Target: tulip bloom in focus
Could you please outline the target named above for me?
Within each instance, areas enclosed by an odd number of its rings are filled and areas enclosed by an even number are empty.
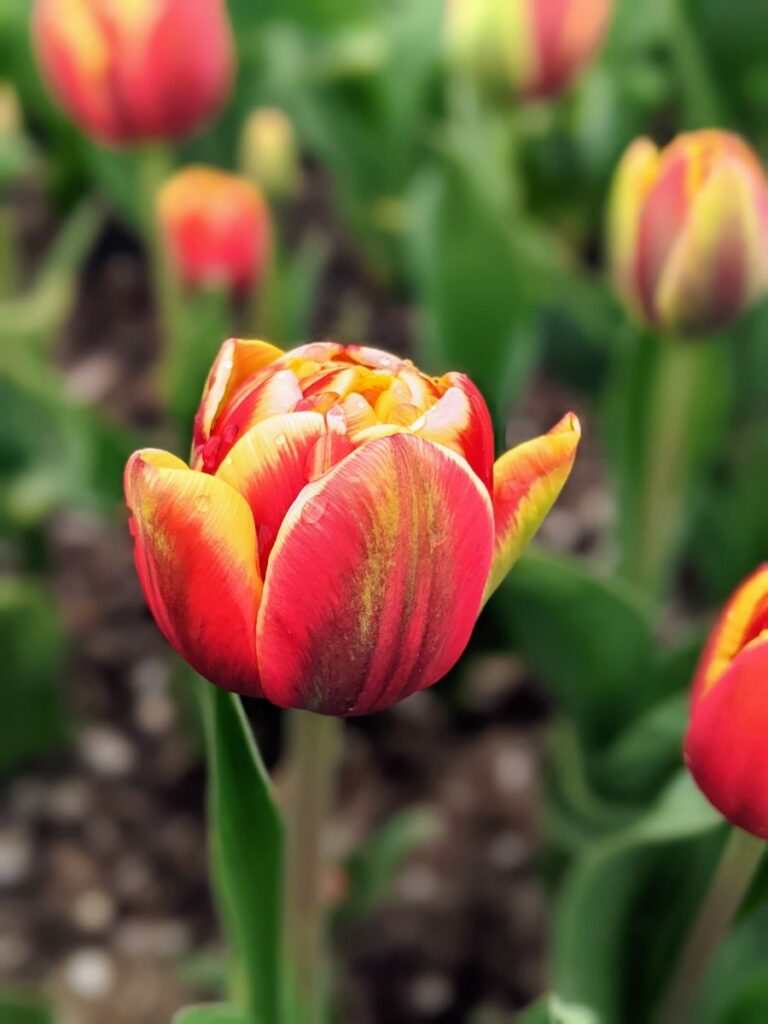
[[[754,153],[740,137],[716,129],[683,134],[661,151],[649,139],[639,138],[627,150],[616,173],[609,209],[608,230],[609,254],[615,286],[630,310],[653,327],[682,334],[706,333],[726,326],[768,288],[768,187],[762,167]]]
[[[261,194],[253,183],[244,178],[207,167],[193,166],[176,173],[160,190],[157,203],[157,213],[171,262],[180,278],[191,287],[204,288],[224,285],[233,290],[248,291],[260,277],[269,252],[270,230],[269,212]]]
[[[729,601],[705,649],[694,680],[688,732],[685,743],[686,762],[697,784],[708,799],[730,822],[761,838],[768,838],[768,758],[765,753],[768,734],[768,562],[743,583]]]
[[[229,92],[233,71],[234,53],[224,0],[36,0],[32,22],[33,39],[41,69],[54,96],[78,125],[89,134],[106,143],[125,144],[184,137],[197,130],[221,108]]]
[[[529,98],[545,98],[563,93],[593,57],[604,37],[611,15],[612,0],[447,0],[446,42],[449,59],[459,68],[467,71],[490,86],[511,89],[519,95]]]
[[[195,422],[191,467],[167,452],[149,449],[135,453],[126,466],[125,483],[138,571],[148,603],[166,639],[202,675],[225,689],[265,698],[278,705],[345,717],[376,711],[436,682],[454,665],[468,641],[480,608],[528,543],[558,495],[571,470],[579,438],[579,421],[570,413],[547,434],[512,449],[494,463],[491,419],[481,394],[462,373],[430,378],[407,361],[374,349],[330,343],[309,344],[286,353],[263,341],[227,340],[211,370]]]

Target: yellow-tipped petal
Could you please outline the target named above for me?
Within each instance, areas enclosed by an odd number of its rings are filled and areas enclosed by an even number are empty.
[[[635,270],[640,218],[643,206],[657,178],[660,158],[659,150],[648,138],[639,138],[630,145],[619,163],[611,189],[608,206],[607,231],[607,247],[612,276],[616,290],[632,310],[640,311],[641,305],[635,281]]]

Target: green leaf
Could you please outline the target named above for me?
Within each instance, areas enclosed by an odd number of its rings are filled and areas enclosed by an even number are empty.
[[[722,825],[722,819],[696,788],[686,772],[682,770],[647,813],[624,829],[595,843],[576,863],[567,877],[557,903],[554,931],[554,977],[557,990],[567,1000],[590,1008],[609,1024],[621,1021],[621,1000],[627,972],[632,966],[623,949],[633,900],[637,897],[648,867],[648,853],[653,847],[703,836]]]
[[[246,1018],[234,1008],[223,1004],[211,1004],[188,1007],[180,1011],[174,1016],[172,1024],[248,1024]]]
[[[561,708],[573,716],[585,736],[595,739],[605,738],[654,700],[648,688],[653,642],[650,617],[647,608],[628,586],[592,575],[573,559],[531,550],[518,562],[493,599],[490,607],[528,664],[539,673]]]
[[[245,991],[244,999],[249,1024],[270,1024],[281,1019],[281,922],[283,829],[271,787],[239,698],[235,695],[216,687],[201,683],[205,712],[209,778],[208,789],[210,840],[216,885],[224,920],[236,950]]]
[[[598,1018],[590,1009],[563,1002],[557,995],[549,995],[538,1001],[527,1010],[516,1018],[518,1024],[599,1024]]]
[[[59,687],[61,667],[64,660],[64,643],[55,608],[48,594],[34,582],[8,576],[0,578],[0,648],[3,652],[3,684],[0,688],[0,721],[2,725],[2,742],[0,746],[0,774],[6,774],[21,762],[59,748],[68,738],[67,720]]]
[[[19,993],[0,993],[0,1024],[54,1024],[53,1017],[48,1007],[41,1001],[33,996],[29,996]]]

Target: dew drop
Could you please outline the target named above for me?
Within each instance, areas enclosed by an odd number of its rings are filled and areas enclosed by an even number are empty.
[[[239,433],[239,426],[236,424],[231,424],[226,427],[222,434],[223,442],[228,445],[233,444]]]
[[[287,437],[284,433],[280,433],[275,439],[275,444],[277,447],[281,447],[287,444]]]
[[[319,497],[316,497],[306,502],[301,511],[301,516],[304,521],[310,524],[317,523],[324,516],[327,509],[327,504],[325,500]]]
[[[130,534],[135,539],[138,535],[138,526],[134,517],[131,516],[128,521],[128,526]]]
[[[200,495],[195,498],[194,503],[197,510],[201,512],[206,512],[210,508],[211,500],[208,495]]]

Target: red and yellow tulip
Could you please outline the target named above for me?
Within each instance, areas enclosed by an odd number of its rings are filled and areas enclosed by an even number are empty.
[[[548,434],[514,448],[494,463],[492,425],[485,402],[470,380],[458,372],[430,378],[408,361],[375,349],[331,343],[310,344],[286,353],[265,342],[231,339],[224,344],[212,368],[196,418],[190,466],[167,452],[149,449],[134,453],[126,467],[125,486],[135,544],[135,559],[146,598],[166,639],[197,671],[225,689],[265,697],[278,705],[343,716],[375,712],[441,679],[462,653],[483,603],[511,567],[551,507],[571,471],[580,434],[577,418],[569,413]]]
[[[203,166],[192,166],[177,172],[160,190],[157,201],[157,214],[171,263],[180,278],[190,286],[198,288],[224,286],[232,290],[249,290],[260,277],[269,253],[270,239],[270,217],[266,203],[256,186],[246,178]]]
[[[638,139],[628,148],[617,169],[609,205],[608,228],[609,256],[615,287],[631,312],[650,325],[672,333],[701,334],[724,327],[768,288],[768,186],[762,167],[750,147],[740,137],[717,129],[683,134],[661,151],[647,138]]]
[[[768,563],[764,565],[739,587],[726,606],[706,646],[694,679],[688,732],[685,743],[686,762],[698,786],[715,807],[732,823],[762,838],[768,838],[768,759],[766,755],[766,736],[768,732]]]
[[[234,53],[224,0],[35,0],[32,22],[33,39],[40,67],[55,98],[83,131],[112,145],[181,138],[195,131],[224,105],[232,79]]]
[[[612,0],[447,0],[446,40],[449,59],[459,68],[469,72],[492,87],[512,90],[522,97],[541,98],[557,95],[566,90],[592,58],[603,39],[610,20]]]

